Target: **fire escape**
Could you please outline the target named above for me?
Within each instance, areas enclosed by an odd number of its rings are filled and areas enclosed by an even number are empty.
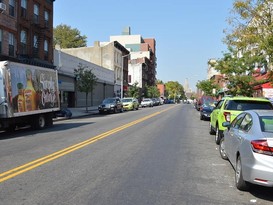
[[[45,35],[47,27],[43,24],[41,23],[40,16],[36,15],[33,15],[32,22],[32,34],[33,40],[32,55],[31,57],[35,59],[41,59],[41,54],[42,48],[41,50],[45,37]]]
[[[25,17],[23,22],[22,23],[25,28],[27,24],[28,32],[28,36],[29,44],[28,42],[29,47],[26,49],[22,50],[22,48],[19,49],[18,57],[21,62],[33,65],[50,68],[54,68],[54,66],[52,63],[48,62],[48,51],[47,54],[44,50],[44,42],[46,38],[47,34],[50,30],[48,21],[44,20],[43,16],[33,14],[30,18]]]

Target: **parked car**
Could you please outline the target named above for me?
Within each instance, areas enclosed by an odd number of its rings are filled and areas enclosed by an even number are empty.
[[[153,100],[149,98],[144,98],[141,102],[141,107],[153,107]]]
[[[160,104],[160,99],[158,98],[152,98],[153,104],[155,106],[161,105]]]
[[[261,109],[272,110],[273,108],[273,107],[269,100],[264,98],[244,97],[240,97],[236,96],[238,97],[226,97],[219,101],[216,106],[213,110],[210,116],[210,134],[214,134],[215,136],[215,141],[218,145],[220,141],[223,136],[223,132],[226,128],[221,124],[224,122],[232,122],[233,119],[239,114],[243,111],[247,110],[256,109]]]
[[[123,98],[122,101],[124,110],[138,110],[139,108],[139,103],[137,99],[132,97],[125,97],[127,98]]]
[[[273,187],[273,122],[273,110],[249,110],[241,113],[231,122],[224,122],[223,125],[229,129],[224,131],[224,138],[221,139],[219,147],[220,154],[223,159],[228,159],[234,168],[235,170],[235,177],[236,187],[240,190],[247,190],[249,187],[249,183],[251,183],[269,187]]]
[[[215,101],[213,97],[211,96],[202,96],[201,98],[196,101],[196,106],[195,106],[198,112],[199,110],[200,112],[200,107],[204,104],[205,104]]]
[[[204,103],[204,104],[200,106],[199,110],[200,114],[200,120],[210,120],[210,116],[215,106],[214,103],[214,101],[210,103]]]
[[[112,113],[123,112],[123,105],[120,98],[116,97],[112,97],[114,98],[108,98],[104,99],[102,103],[98,106],[98,109],[100,114],[107,113]]]
[[[55,113],[55,117],[62,117],[71,118],[72,116],[72,112],[67,108],[61,108],[60,110],[55,112],[54,115]]]

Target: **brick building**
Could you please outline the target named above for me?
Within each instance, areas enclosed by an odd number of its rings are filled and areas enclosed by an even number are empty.
[[[53,63],[53,4],[54,0],[4,0],[0,0],[0,60],[7,60],[29,64],[50,68],[54,68]]]

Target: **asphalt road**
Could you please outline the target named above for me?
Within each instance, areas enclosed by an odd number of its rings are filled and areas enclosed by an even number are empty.
[[[25,129],[11,133],[0,133],[0,205],[47,205],[51,204],[62,205],[142,205],[227,204],[260,204],[265,205],[273,203],[273,189],[254,186],[250,192],[240,192],[234,186],[234,171],[228,161],[221,160],[218,149],[214,142],[213,136],[209,135],[208,121],[200,121],[198,112],[189,104],[174,104],[109,115],[94,115],[87,117],[55,122],[53,127],[39,132]]]

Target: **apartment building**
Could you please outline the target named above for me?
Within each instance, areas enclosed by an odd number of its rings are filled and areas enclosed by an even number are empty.
[[[126,27],[123,31],[121,35],[110,36],[110,41],[117,41],[123,45],[126,49],[130,51],[129,71],[128,76],[130,85],[134,84],[136,81],[140,85],[142,85],[143,80],[145,83],[142,88],[143,88],[146,83],[149,86],[155,86],[156,84],[156,69],[157,65],[156,50],[156,42],[154,38],[144,38],[140,35],[132,35],[131,32],[130,27]],[[137,72],[135,71],[136,67],[139,67],[140,71],[138,71],[142,74],[143,78],[143,79],[139,78],[137,81],[136,76],[132,76]],[[141,61],[145,64],[146,70],[143,70],[143,66],[138,66],[138,65]],[[135,79],[135,80],[130,82],[130,79]],[[141,59],[142,57],[142,60],[134,60],[137,59]],[[135,69],[130,69],[130,68],[134,68]],[[133,64],[138,64],[136,65]]]
[[[53,61],[53,3],[55,0],[0,0],[0,60],[7,60],[29,64],[50,68],[54,68]]]

